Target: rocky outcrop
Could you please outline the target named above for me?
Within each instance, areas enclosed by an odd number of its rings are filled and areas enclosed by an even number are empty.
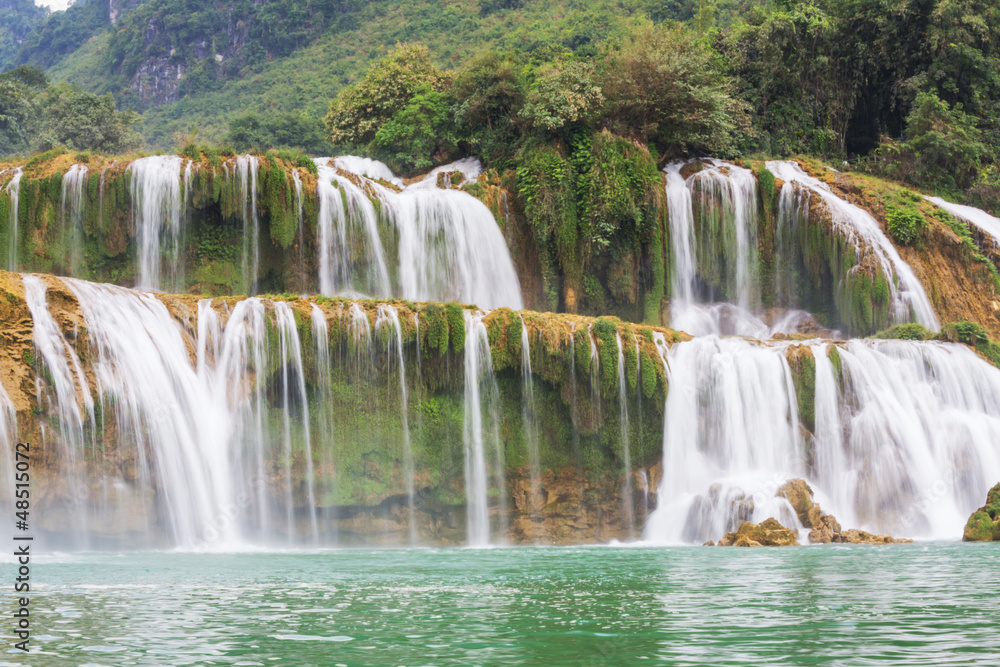
[[[719,546],[753,547],[766,546],[791,546],[799,544],[793,531],[783,526],[776,519],[770,518],[757,525],[750,522],[744,522],[737,531],[726,534],[719,542]]]
[[[786,498],[792,506],[804,527],[810,530],[808,538],[811,543],[886,544],[895,543],[909,543],[913,540],[870,533],[866,531],[855,529],[844,530],[834,516],[822,512],[819,504],[814,501],[812,488],[803,479],[791,479],[779,488],[777,495]]]
[[[1000,482],[988,492],[986,504],[971,515],[965,527],[963,535],[963,541],[1000,541]]]

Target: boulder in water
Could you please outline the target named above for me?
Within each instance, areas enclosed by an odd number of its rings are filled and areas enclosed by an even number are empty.
[[[799,545],[794,532],[780,524],[775,518],[769,518],[759,524],[754,524],[750,522],[744,522],[737,531],[726,534],[719,542],[719,546],[753,547],[758,546],[786,546]]]
[[[1000,541],[1000,482],[988,492],[986,504],[971,515],[965,527],[963,535],[963,541]]]
[[[912,543],[912,540],[904,538],[894,538],[888,535],[879,535],[856,529],[851,529],[834,534],[832,541],[836,543],[865,544],[881,544],[904,543]]]

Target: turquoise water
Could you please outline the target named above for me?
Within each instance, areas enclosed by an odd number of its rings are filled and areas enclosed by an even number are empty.
[[[79,554],[43,558],[33,563],[32,653],[0,652],[5,665],[639,665],[657,663],[684,665],[757,665],[761,664],[888,665],[1000,664],[1000,544],[957,544],[866,547],[840,545],[778,549],[666,548],[545,548],[345,551],[304,553],[194,554],[186,553]],[[5,618],[11,618],[13,565],[3,564]],[[9,648],[9,627],[0,634]]]

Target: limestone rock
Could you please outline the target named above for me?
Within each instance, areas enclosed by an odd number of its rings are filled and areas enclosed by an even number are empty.
[[[716,546],[714,541],[710,540],[709,540],[702,544],[702,546]]]
[[[794,532],[783,526],[775,518],[769,518],[759,524],[754,524],[750,522],[744,522],[737,531],[726,534],[719,542],[719,546],[753,547],[758,546],[784,546],[799,545]]]
[[[802,479],[795,478],[786,482],[777,490],[777,496],[786,498],[792,506],[804,526],[809,527],[817,527],[810,522],[810,512],[814,507],[818,510],[813,501],[813,493],[807,482]]]
[[[912,540],[904,538],[894,538],[888,535],[879,535],[856,529],[850,529],[835,534],[832,541],[838,543],[863,544],[881,544],[904,543],[912,543]]]
[[[1000,541],[1000,482],[988,492],[986,504],[971,515],[964,529],[963,536],[963,541]]]

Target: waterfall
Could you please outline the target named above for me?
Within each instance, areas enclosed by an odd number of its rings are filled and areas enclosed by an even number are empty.
[[[625,361],[620,333],[616,333],[618,360],[619,410],[620,444],[622,451],[624,470],[623,496],[622,501],[623,519],[628,537],[632,535],[635,526],[632,479],[627,391]]]
[[[838,350],[842,368],[840,409],[831,413],[828,422],[837,435],[817,434],[816,456],[821,466],[830,466],[821,473],[841,486],[819,488],[830,494],[835,508],[842,503],[858,524],[896,533],[931,538],[954,538],[1000,474],[1000,372],[963,346],[933,342],[879,341],[852,340]],[[817,386],[822,372],[829,387],[832,365],[817,364]]]
[[[47,308],[45,283],[37,276],[23,276],[25,299],[33,320],[32,332],[35,349],[41,363],[47,371],[47,383],[39,379],[36,384],[39,408],[47,411],[58,422],[58,430],[42,425],[42,447],[59,451],[62,470],[67,479],[63,491],[63,500],[71,517],[73,529],[85,539],[87,524],[87,490],[77,472],[84,458],[88,432],[93,433],[94,417],[94,402],[77,353],[68,342]]]
[[[319,207],[317,241],[320,293],[330,296],[339,292],[367,294],[373,296],[389,296],[391,292],[388,267],[378,231],[378,215],[374,205],[366,193],[351,180],[328,165],[329,158],[317,158]],[[363,266],[355,268],[356,257],[362,257]]]
[[[137,251],[138,289],[160,291],[162,278],[161,259],[164,253],[170,258],[171,278],[176,277],[180,255],[182,228],[181,167],[183,160],[176,156],[152,156],[134,160],[128,168],[131,178],[131,195]]]
[[[291,464],[293,456],[292,448],[291,417],[293,412],[292,386],[294,382],[294,400],[299,405],[294,411],[300,413],[301,433],[300,440],[303,445],[304,474],[310,533],[311,540],[315,542],[318,537],[318,530],[314,484],[313,454],[308,400],[302,358],[301,344],[294,314],[287,303],[277,301],[274,305],[276,322],[278,327],[282,380],[282,407],[283,438],[288,510],[290,525],[294,525],[294,503]],[[289,530],[289,538],[294,537],[294,532]]]
[[[657,507],[647,524],[646,537],[656,542],[693,543],[719,538],[745,520],[758,522],[770,516],[793,528],[799,524],[787,501],[773,494],[787,478],[804,477],[812,486],[825,511],[836,515],[844,526],[919,538],[954,538],[1000,472],[1000,372],[963,346],[933,342],[853,340],[837,348],[838,365],[830,360],[833,346],[822,341],[808,344],[815,359],[815,435],[804,439],[797,415],[797,399],[787,360],[788,344],[765,346],[739,339],[706,337],[676,344],[663,354],[671,383],[665,408],[663,477]]]
[[[317,388],[318,392],[316,404],[318,412],[317,419],[319,430],[317,439],[320,456],[320,480],[328,480],[327,485],[322,488],[322,497],[327,498],[335,495],[336,473],[336,462],[332,456],[334,441],[334,417],[331,382],[332,370],[330,356],[329,328],[325,313],[313,303],[311,315],[311,323],[312,335],[315,342]],[[337,536],[334,532],[333,543],[337,542]],[[332,523],[336,531],[336,522]]]
[[[17,419],[14,405],[2,384],[0,384],[0,450],[0,474],[3,478],[0,482],[0,493],[4,494],[0,502],[0,508],[10,511],[13,506],[15,485],[20,480],[15,480],[15,446],[17,442]]]
[[[499,450],[499,436],[497,430],[496,400],[497,388],[493,370],[487,329],[482,321],[484,315],[481,311],[473,312],[466,310],[464,314],[466,333],[464,352],[464,424],[463,433],[465,482],[467,502],[467,537],[469,546],[485,546],[490,544],[489,493],[490,484],[487,461],[487,436],[493,443],[496,468],[495,482],[497,491],[502,499],[506,491],[503,476],[503,463],[502,454]],[[504,507],[501,499],[501,518]],[[484,417],[484,402],[487,409]]]
[[[386,359],[396,361],[398,365],[397,373],[399,380],[400,411],[402,423],[402,436],[404,475],[406,483],[409,516],[408,520],[410,543],[414,546],[418,541],[415,510],[414,473],[414,465],[410,438],[408,413],[409,407],[407,395],[405,364],[403,349],[402,331],[397,309],[392,306],[383,304],[377,307],[376,334],[385,327],[391,327],[390,335],[387,339]]]
[[[324,157],[316,160],[320,173],[319,184],[320,210],[319,221],[320,289],[324,294],[357,291],[378,296],[393,295],[417,301],[435,300],[474,303],[490,308],[505,306],[518,309],[523,305],[519,283],[504,237],[488,208],[476,198],[461,190],[437,188],[437,175],[443,171],[458,171],[466,178],[478,175],[478,162],[466,160],[437,169],[422,180],[406,187],[381,163],[363,158],[337,157],[332,162]],[[395,247],[394,280],[390,280],[386,248]],[[365,258],[364,266],[355,266],[357,256]],[[378,213],[370,198],[378,201]]]
[[[5,191],[9,194],[10,201],[8,218],[7,261],[8,271],[17,272],[18,227],[19,217],[19,204],[20,184],[23,173],[22,168],[17,167],[12,177],[5,187]]]
[[[60,211],[60,218],[62,237],[67,244],[66,253],[69,259],[67,269],[71,275],[77,275],[79,271],[83,248],[83,224],[84,208],[86,201],[86,192],[88,169],[85,165],[73,164],[64,174],[62,180]]]
[[[697,336],[731,334],[766,340],[778,333],[793,333],[803,321],[810,317],[807,312],[791,310],[769,323],[754,312],[760,305],[758,230],[756,180],[750,170],[718,160],[699,160],[696,165],[700,168],[685,179],[681,172],[691,162],[673,161],[664,168],[671,240],[672,272],[671,327]]]
[[[991,215],[980,209],[969,206],[952,203],[938,197],[925,197],[924,198],[954,216],[971,224],[992,239],[993,244],[1000,247],[1000,219]]]
[[[819,196],[827,205],[835,229],[853,245],[859,257],[866,252],[872,253],[888,283],[890,294],[892,323],[904,323],[913,320],[936,332],[940,327],[932,306],[920,282],[885,234],[881,230],[877,221],[867,211],[851,204],[834,194],[828,185],[805,173],[796,163],[788,161],[768,161],[765,166],[778,178],[789,184],[793,183]]]
[[[239,185],[242,198],[243,244],[242,266],[243,270],[243,283],[249,294],[257,294],[257,282],[259,278],[259,218],[257,198],[257,189],[259,165],[258,157],[251,155],[243,155],[236,158],[235,175],[239,180]]]
[[[786,526],[795,512],[781,512],[774,505],[788,502],[773,499],[777,486],[770,488],[776,476],[780,478],[803,475],[802,445],[791,373],[782,350],[735,338],[707,336],[676,344],[666,353],[670,387],[665,404],[663,474],[657,509],[647,522],[647,535],[652,539],[670,542],[700,542],[721,537],[725,531],[737,528],[741,520],[759,520],[776,514]]]
[[[529,511],[534,514],[538,509],[537,504],[541,498],[541,470],[539,450],[539,435],[537,421],[537,410],[534,393],[534,383],[531,365],[530,339],[523,317],[519,316],[521,323],[521,364],[522,386],[522,427],[524,432],[528,455],[530,484]]]

